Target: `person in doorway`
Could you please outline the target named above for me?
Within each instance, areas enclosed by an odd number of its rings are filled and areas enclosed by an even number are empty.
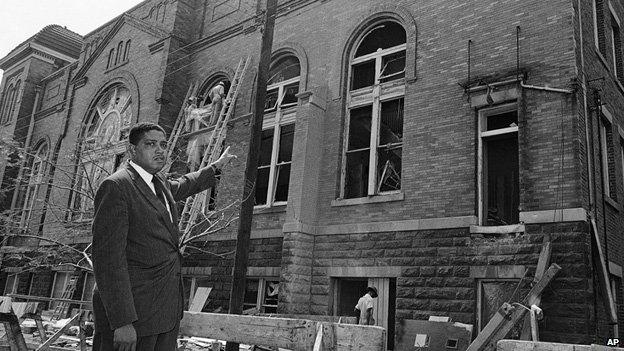
[[[359,299],[357,304],[355,307],[355,311],[359,313],[358,324],[363,325],[375,325],[375,321],[373,317],[373,313],[374,303],[373,299],[377,298],[378,295],[376,287],[369,286],[366,290],[366,294]]]
[[[93,307],[95,322],[94,351],[173,351],[177,349],[178,330],[183,308],[183,294],[180,257],[177,202],[216,185],[215,173],[235,157],[226,149],[219,159],[210,165],[171,182],[157,173],[166,165],[167,140],[163,128],[153,123],[140,123],[130,129],[128,151],[131,157],[126,165],[103,181],[97,191],[94,202],[95,215],[92,226],[92,253],[96,285],[93,296]]]
[[[223,105],[223,99],[225,96],[225,83],[222,81],[215,86],[210,90],[208,96],[211,100],[212,116],[209,122],[210,126],[216,123],[219,115],[221,111]]]

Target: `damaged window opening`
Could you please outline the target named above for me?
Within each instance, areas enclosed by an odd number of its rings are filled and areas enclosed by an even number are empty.
[[[518,288],[519,279],[484,279],[478,281],[477,313],[478,333],[482,330],[505,302],[509,303],[518,302],[528,291],[522,287]],[[515,326],[510,333],[509,339],[518,339],[522,330],[522,324]]]
[[[243,314],[264,313],[277,313],[277,309],[279,293],[279,281],[271,278],[247,278],[243,304]]]
[[[360,42],[350,65],[350,85],[345,149],[343,159],[343,170],[341,198],[347,199],[364,197],[401,190],[404,99],[405,88],[406,40],[406,33],[403,27],[398,23],[387,21],[372,27]]]
[[[265,101],[265,113],[263,124],[258,171],[255,194],[255,206],[270,206],[286,204],[288,196],[289,182],[293,148],[296,113],[296,107],[298,103],[297,95],[299,92],[300,68],[298,59],[293,56],[286,56],[279,59],[271,66],[269,84],[267,91],[267,97]]]
[[[480,167],[480,185],[481,189],[480,200],[480,221],[482,225],[492,226],[516,224],[519,220],[519,167],[518,144],[518,116],[515,104],[501,108],[487,109],[480,112],[480,155],[479,159]]]

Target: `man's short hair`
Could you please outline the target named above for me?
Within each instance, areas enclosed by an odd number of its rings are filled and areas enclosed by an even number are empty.
[[[166,136],[165,130],[160,126],[154,123],[148,122],[141,122],[143,123],[138,123],[133,126],[130,130],[129,135],[129,142],[133,145],[137,145],[139,141],[143,138],[144,134],[152,130],[157,130],[162,132]]]

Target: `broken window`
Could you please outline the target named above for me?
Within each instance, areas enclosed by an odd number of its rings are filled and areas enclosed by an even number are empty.
[[[244,313],[250,314],[257,313],[277,313],[277,309],[279,293],[279,281],[274,278],[248,278],[246,281],[246,286],[243,303]]]
[[[299,91],[299,77],[300,69],[298,60],[293,56],[288,55],[279,59],[271,66],[269,84],[267,90],[267,98],[265,102],[265,112],[261,142],[259,163],[255,193],[255,205],[260,206],[269,206],[285,204],[288,198],[289,182],[293,148],[296,113],[296,107],[298,100],[297,95]]]
[[[287,107],[297,103],[297,95],[299,91],[299,85],[300,67],[298,59],[290,54],[277,60],[271,66],[269,74],[269,80],[267,84],[267,93],[265,101],[265,112],[269,112],[277,110],[278,106],[281,108]]]
[[[515,279],[498,279],[494,280],[488,279],[478,281],[477,314],[478,331],[482,331],[492,317],[494,317],[503,303],[512,303],[521,301],[529,290],[517,287],[521,280]],[[520,323],[514,327],[508,336],[509,339],[518,339],[522,330],[522,324]]]
[[[372,27],[360,41],[350,65],[350,81],[348,115],[344,156],[341,197],[346,199],[364,197],[394,191],[400,191],[401,187],[404,100],[405,87],[404,82],[405,71],[406,35],[404,28],[398,23],[387,21]],[[377,85],[381,89],[370,89]]]
[[[480,220],[482,225],[506,225],[518,223],[519,219],[519,171],[517,110],[515,104],[480,111],[480,155],[479,159],[480,167],[479,173],[481,190],[480,199]]]
[[[39,190],[42,184],[44,175],[45,175],[47,168],[48,144],[44,143],[38,147],[36,153],[33,158],[30,168],[30,172],[22,209],[23,209],[20,224],[20,228],[25,231],[28,230],[39,192]]]
[[[73,187],[76,190],[72,193],[69,218],[75,221],[88,220],[93,214],[93,199],[98,186],[106,177],[114,172],[121,162],[126,147],[124,141],[128,134],[133,118],[133,101],[129,90],[121,84],[116,84],[107,89],[96,101],[84,125],[81,134],[80,158],[76,160],[78,170]]]

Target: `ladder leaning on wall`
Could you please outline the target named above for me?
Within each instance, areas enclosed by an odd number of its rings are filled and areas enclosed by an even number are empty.
[[[219,115],[205,146],[205,150],[199,168],[204,167],[217,160],[221,156],[223,142],[225,139],[227,131],[227,125],[233,113],[235,103],[239,93],[239,89],[251,60],[249,56],[240,59],[234,77],[231,82],[231,85],[226,97],[223,102]],[[200,212],[204,209],[208,199],[208,191],[204,191],[194,196],[188,197],[185,202],[183,211],[180,216],[179,228],[182,234],[182,239],[190,234],[194,226]],[[176,144],[184,128],[185,120],[185,110],[189,107],[188,102],[197,92],[198,85],[194,83],[188,88],[187,95],[173,130],[169,139],[169,146],[167,152],[168,160],[172,155]],[[192,155],[190,155],[188,161],[190,162]]]

